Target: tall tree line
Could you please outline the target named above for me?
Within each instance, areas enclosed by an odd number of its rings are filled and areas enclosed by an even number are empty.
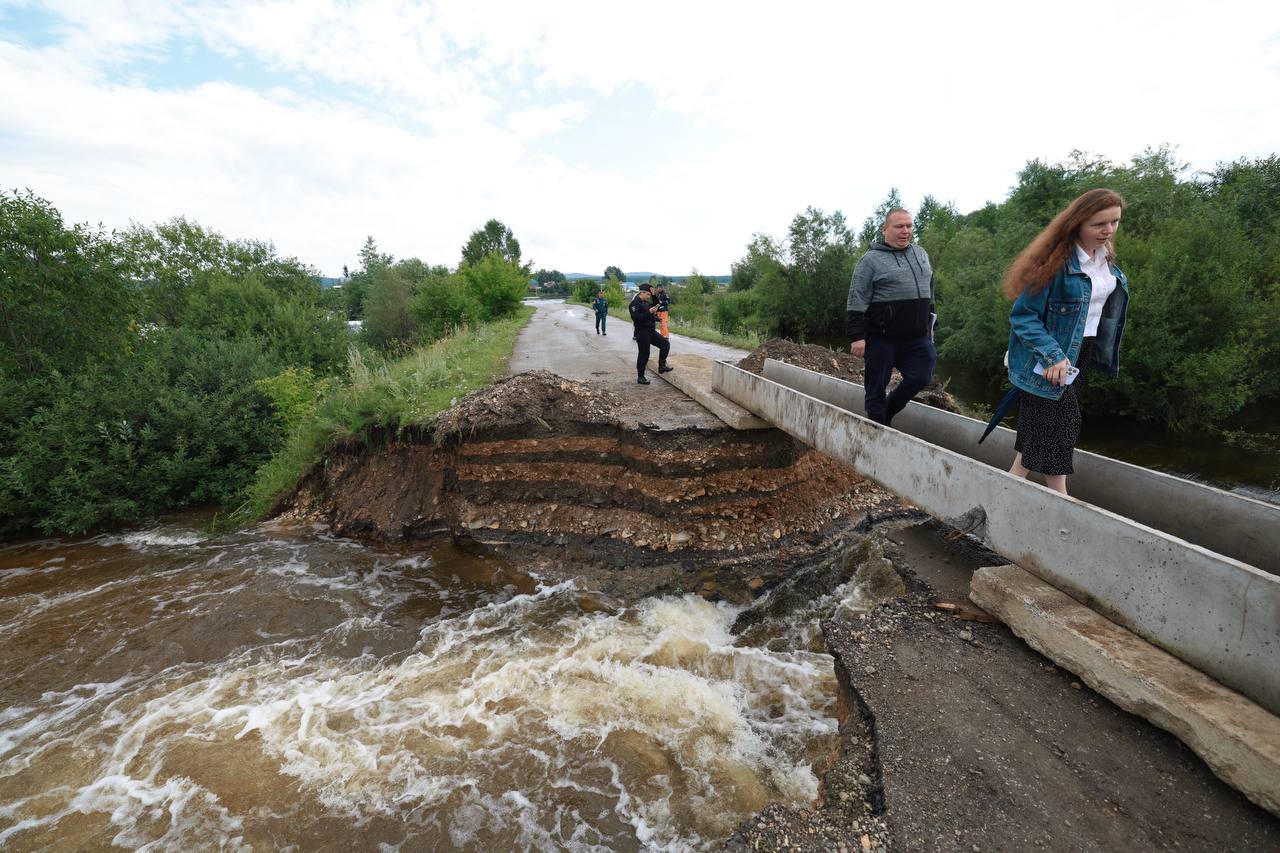
[[[965,361],[1000,378],[1007,340],[1009,304],[999,292],[1001,274],[1017,253],[1067,202],[1088,189],[1105,185],[1119,191],[1129,203],[1116,242],[1119,262],[1131,281],[1131,303],[1118,380],[1096,383],[1085,391],[1092,409],[1185,427],[1214,426],[1252,402],[1280,397],[1280,372],[1268,368],[1280,358],[1280,157],[1244,159],[1189,177],[1169,148],[1149,149],[1122,166],[1077,152],[1063,163],[1027,162],[1006,200],[964,214],[928,195],[915,212],[917,238],[933,259],[940,322],[938,338],[940,357]],[[846,293],[853,267],[875,237],[879,216],[873,213],[855,239],[841,215],[810,208],[795,217],[784,240],[756,234],[732,269],[731,291],[715,305],[715,321],[726,333],[747,330],[802,339],[841,336]],[[880,208],[901,204],[893,190]]]

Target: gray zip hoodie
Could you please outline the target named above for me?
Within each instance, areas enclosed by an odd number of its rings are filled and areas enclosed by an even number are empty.
[[[914,242],[899,250],[880,241],[876,241],[858,263],[853,274],[847,300],[846,331],[851,341],[863,340],[869,335],[905,338],[926,336],[931,330],[931,315],[934,311],[933,294],[933,272],[927,253]]]

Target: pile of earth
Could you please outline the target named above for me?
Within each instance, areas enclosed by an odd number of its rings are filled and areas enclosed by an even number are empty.
[[[548,429],[551,423],[571,423],[621,426],[616,414],[623,404],[617,393],[592,383],[569,380],[543,369],[515,374],[469,394],[441,413],[431,422],[430,430],[439,441],[477,433],[504,434],[516,429],[526,430],[532,424]]]
[[[864,378],[864,360],[847,352],[832,350],[823,346],[798,344],[788,340],[776,338],[764,343],[737,363],[737,367],[759,375],[763,374],[765,359],[772,359],[861,384]],[[917,402],[951,412],[961,412],[959,403],[936,379],[913,398]],[[889,388],[895,387],[902,377],[895,369]]]

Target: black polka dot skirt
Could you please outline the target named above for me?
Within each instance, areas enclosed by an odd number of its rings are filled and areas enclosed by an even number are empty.
[[[1082,420],[1078,391],[1086,379],[1087,369],[1082,368],[1082,373],[1057,400],[1041,397],[1024,391],[1020,392],[1015,449],[1022,454],[1022,465],[1028,469],[1046,475],[1068,475],[1073,473],[1073,452],[1081,430]],[[1079,358],[1081,364],[1087,364],[1090,339],[1086,339]]]

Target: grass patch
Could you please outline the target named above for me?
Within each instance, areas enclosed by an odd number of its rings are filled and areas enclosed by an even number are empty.
[[[328,446],[373,426],[400,429],[424,425],[457,398],[493,382],[505,373],[516,339],[534,312],[532,306],[521,306],[516,316],[463,331],[419,349],[402,359],[390,361],[352,350],[347,381],[330,390],[318,402],[314,411],[299,424],[284,447],[259,469],[245,502],[217,526],[224,528],[240,526],[261,519],[280,495],[294,488],[308,468],[321,460]]]

